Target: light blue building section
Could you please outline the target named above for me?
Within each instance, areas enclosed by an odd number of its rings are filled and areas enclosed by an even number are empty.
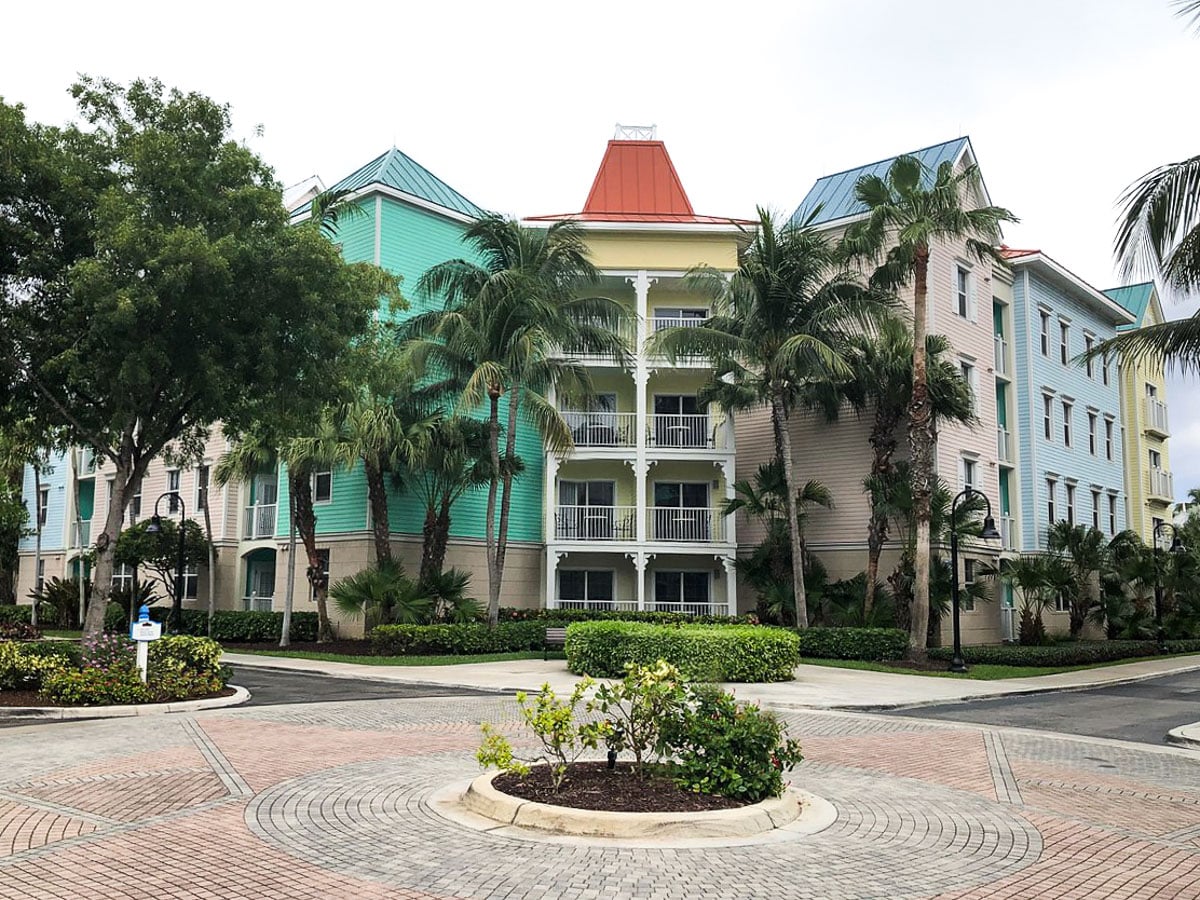
[[[1018,426],[1021,551],[1045,550],[1050,522],[1068,520],[1076,524],[1095,525],[1109,537],[1127,527],[1119,372],[1115,360],[1106,365],[1098,359],[1089,367],[1077,359],[1088,346],[1115,336],[1117,327],[1130,322],[1130,313],[1038,251],[1009,259],[1014,271],[1013,312]],[[1063,346],[1064,328],[1066,340],[1065,363]]]
[[[70,466],[68,457],[61,453],[52,453],[48,464],[40,473],[41,488],[47,491],[47,507],[46,518],[42,531],[42,552],[64,550],[66,541],[67,484]],[[31,533],[19,541],[19,551],[33,553],[36,546],[36,538],[32,532],[36,528],[37,501],[34,472],[32,466],[25,466],[22,495],[29,514],[27,525]]]

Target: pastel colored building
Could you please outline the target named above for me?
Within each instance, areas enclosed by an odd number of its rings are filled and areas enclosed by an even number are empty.
[[[1126,462],[1127,526],[1139,534],[1147,544],[1152,544],[1157,524],[1172,521],[1175,490],[1168,453],[1169,423],[1165,376],[1161,365],[1144,358],[1133,365],[1123,366],[1121,372],[1123,443]],[[1166,321],[1157,291],[1152,282],[1107,289],[1106,294],[1130,313],[1134,322],[1117,330],[1157,325]]]

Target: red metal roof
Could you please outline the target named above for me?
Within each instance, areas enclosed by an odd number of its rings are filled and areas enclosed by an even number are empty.
[[[1012,248],[1002,244],[999,250],[999,255],[1005,259],[1013,259],[1028,256],[1037,255],[1043,252],[1038,249],[1020,249]]]
[[[696,215],[663,142],[652,141],[610,140],[582,211],[578,213],[529,217],[533,222],[567,219],[589,222],[683,223],[690,224],[755,224],[749,220]]]

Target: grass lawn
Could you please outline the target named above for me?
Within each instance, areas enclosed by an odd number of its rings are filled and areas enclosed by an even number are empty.
[[[82,630],[51,629],[42,630],[42,636],[66,639],[79,640],[82,638]]]
[[[922,676],[976,680],[998,680],[1031,677],[1115,666],[1147,660],[1169,658],[1173,656],[1186,656],[1195,654],[1170,654],[1126,659],[1083,665],[1053,667],[992,665],[988,664],[969,665],[969,670],[966,674],[953,673],[943,670],[922,670],[888,665],[884,663],[867,661],[806,658],[801,660],[802,664]]]
[[[232,648],[228,652],[245,653],[261,656],[308,659],[378,666],[432,666],[533,659],[543,659],[542,651],[531,651],[467,655],[405,656],[378,656],[329,653],[297,650],[247,650]],[[565,653],[551,651],[548,655],[550,659],[565,659]]]

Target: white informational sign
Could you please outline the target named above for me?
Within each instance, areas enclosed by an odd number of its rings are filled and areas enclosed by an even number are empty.
[[[131,639],[136,642],[136,659],[143,684],[147,681],[148,663],[148,648],[149,642],[159,639],[162,635],[162,624],[150,620],[148,607],[144,605],[140,607],[138,620],[131,625],[130,634]]]

